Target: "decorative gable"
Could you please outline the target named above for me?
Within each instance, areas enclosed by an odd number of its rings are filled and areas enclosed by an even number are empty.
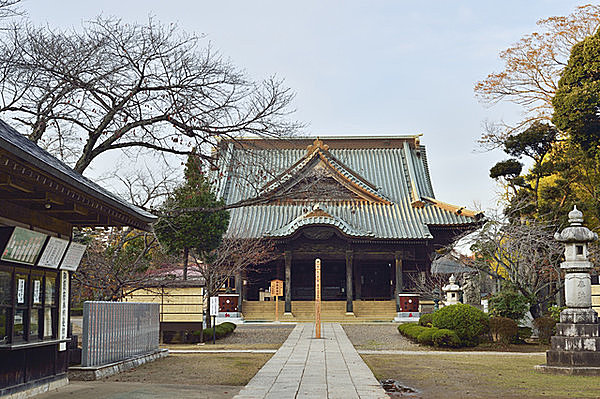
[[[317,138],[312,145],[308,145],[306,155],[285,171],[265,185],[260,192],[261,197],[272,197],[274,202],[281,200],[286,202],[307,201],[364,201],[388,204],[392,202],[382,194],[377,187],[356,173],[329,153],[327,145]]]

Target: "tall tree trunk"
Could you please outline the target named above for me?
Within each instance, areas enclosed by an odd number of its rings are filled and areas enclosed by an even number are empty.
[[[188,247],[184,247],[183,260],[183,280],[187,280],[188,270],[188,265],[189,249]]]

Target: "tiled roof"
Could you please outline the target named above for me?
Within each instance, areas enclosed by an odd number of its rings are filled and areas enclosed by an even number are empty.
[[[336,225],[347,236],[381,239],[431,239],[430,225],[468,226],[477,223],[482,215],[435,200],[427,165],[425,147],[419,144],[418,136],[374,138],[333,137],[321,139],[324,147],[331,143],[329,148],[321,149],[318,155],[329,159],[333,168],[340,176],[374,195],[372,199],[364,200],[332,201],[325,197],[309,201],[281,201],[232,209],[228,233],[249,237],[270,236],[289,236],[303,225],[314,224]],[[291,139],[283,146],[269,146],[256,139],[249,145],[228,143],[222,146],[217,191],[227,204],[232,204],[272,192],[272,188],[281,186],[291,179],[294,173],[302,173],[316,150],[306,150],[306,138]],[[304,217],[316,202],[332,217],[323,219]]]
[[[120,210],[122,212],[145,223],[151,223],[156,221],[157,217],[146,211],[130,204],[72,169],[25,137],[0,119],[0,148],[5,149],[20,158],[61,180]]]

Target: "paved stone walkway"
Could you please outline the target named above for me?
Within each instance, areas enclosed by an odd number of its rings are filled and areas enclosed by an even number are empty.
[[[328,398],[351,399],[359,398],[378,399],[390,399],[356,351],[340,325],[335,323],[323,323],[322,339],[314,339],[314,324],[298,324],[278,351],[259,371],[235,398],[248,399]]]

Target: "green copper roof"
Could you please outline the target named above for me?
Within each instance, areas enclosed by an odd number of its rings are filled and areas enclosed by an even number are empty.
[[[289,139],[282,145],[270,141],[252,140],[247,143],[224,143],[220,149],[216,188],[217,194],[229,204],[264,196],[291,182],[311,179],[310,171],[315,162],[311,161],[317,151],[337,180],[344,182],[359,194],[372,195],[361,199],[334,200],[326,193],[321,193],[319,198],[301,201],[287,201],[283,198],[266,203],[259,201],[252,205],[232,209],[228,234],[246,237],[258,237],[262,236],[281,237],[290,236],[302,227],[310,225],[325,225],[334,226],[347,236],[374,239],[432,239],[429,226],[466,226],[476,224],[482,215],[435,200],[429,175],[425,147],[419,144],[417,135],[394,137],[374,137],[370,138],[334,137],[322,139],[322,146],[313,151],[307,151],[306,142],[310,143],[314,138]],[[326,215],[311,216],[311,211],[316,203]]]

